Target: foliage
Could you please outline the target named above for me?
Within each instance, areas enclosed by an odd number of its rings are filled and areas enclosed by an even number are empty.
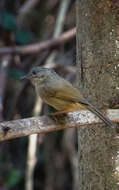
[[[27,44],[31,42],[32,42],[33,38],[33,36],[31,32],[27,30],[23,29],[20,28],[17,23],[16,15],[15,15],[11,13],[6,10],[0,10],[0,26],[5,30],[9,30],[14,33],[16,42],[20,44]]]
[[[10,188],[14,186],[15,185],[20,182],[21,178],[22,178],[21,173],[19,170],[12,169],[8,174],[7,180],[7,184],[8,188]]]

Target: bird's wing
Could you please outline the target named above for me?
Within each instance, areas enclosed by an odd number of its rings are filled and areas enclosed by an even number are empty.
[[[54,93],[55,98],[61,100],[66,101],[71,103],[72,102],[81,104],[96,115],[108,125],[111,126],[111,127],[115,125],[109,118],[104,115],[101,111],[96,108],[85,99],[84,99],[82,95],[78,89],[73,87],[68,81],[66,84],[66,80],[62,86],[61,84],[61,88],[59,85],[56,89],[55,87],[55,95]],[[63,89],[62,87],[63,85]]]
[[[79,103],[87,105],[88,103],[83,97],[82,95],[77,88],[73,87],[69,82],[65,81],[63,85],[60,86],[62,87],[58,86],[57,87],[56,89],[55,87],[55,95],[54,93],[55,98],[67,101],[68,102],[72,102]]]

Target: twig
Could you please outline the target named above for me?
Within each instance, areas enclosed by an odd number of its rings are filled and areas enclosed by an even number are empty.
[[[36,157],[37,141],[37,134],[34,134],[29,136],[28,147],[27,157],[26,166],[27,164],[25,171],[25,190],[33,190],[34,181],[33,180],[34,178],[33,177],[35,165],[37,160]]]
[[[57,17],[54,31],[53,35],[53,39],[58,39],[56,38],[60,37],[61,34],[63,30],[64,24],[65,19],[66,15],[70,2],[70,0],[61,0],[60,3],[60,4]],[[45,65],[47,66],[45,67],[50,67],[50,68],[54,66],[54,60],[57,54],[57,51],[53,50],[55,51],[51,52],[51,53],[47,59]]]
[[[25,1],[21,8],[19,10],[17,18],[17,23],[18,25],[23,27],[25,22],[27,22],[25,20],[30,11],[38,4],[40,0],[29,0]]]
[[[57,18],[56,23],[55,30],[54,31],[53,38],[56,38],[60,36],[63,30],[64,24],[65,19],[69,5],[71,1],[72,0],[61,0],[60,3],[60,5]]]
[[[26,15],[33,7],[34,9],[34,6],[40,1],[38,0],[29,0],[25,1],[25,2],[21,8],[20,8],[19,12],[19,16],[23,16],[25,14]]]
[[[24,119],[17,120],[13,121],[3,122],[0,123],[0,141],[21,137],[37,133],[46,133],[54,131],[62,130],[63,129],[75,127],[79,127],[85,125],[89,126],[97,123],[101,123],[102,121],[95,116],[95,115],[90,112],[86,110],[76,112],[70,113],[69,112],[68,116],[62,118],[61,115],[49,117],[48,116],[36,117]],[[119,110],[108,110],[107,112],[107,116],[114,121],[119,122]]]
[[[3,105],[4,95],[6,88],[7,75],[7,71],[11,61],[11,56],[4,56],[1,63],[0,70],[0,121],[4,120],[3,119]]]
[[[37,159],[36,155],[37,145],[37,134],[32,134],[34,135],[30,135],[28,139],[28,146],[27,159],[26,163],[27,162],[26,170],[24,171],[26,171],[25,174],[25,190],[33,190],[34,184],[34,174],[33,176],[35,166]],[[42,102],[40,98],[38,97],[40,96],[37,96],[35,104],[33,111],[33,115],[36,116],[38,116],[40,113],[42,109]]]
[[[38,53],[49,48],[55,48],[55,47],[64,43],[75,37],[76,33],[76,28],[74,28],[70,30],[66,32],[65,32],[59,37],[55,39],[45,40],[47,41],[42,42],[29,45],[20,46],[12,47],[4,47],[0,48],[0,55],[7,54],[22,54],[20,55],[31,54]]]

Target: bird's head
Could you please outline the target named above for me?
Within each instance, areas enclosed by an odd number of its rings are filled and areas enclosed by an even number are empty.
[[[56,72],[51,69],[38,66],[37,67],[33,67],[30,71],[26,76],[22,77],[22,79],[27,79],[31,81],[33,85],[37,84],[39,85],[44,83],[48,81],[50,81],[57,78],[59,76],[55,73]]]

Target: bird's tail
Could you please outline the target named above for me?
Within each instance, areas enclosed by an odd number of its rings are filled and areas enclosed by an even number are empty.
[[[96,108],[89,104],[86,106],[88,110],[89,110],[96,115],[103,121],[104,121],[104,123],[111,127],[115,126],[115,123],[113,122],[101,112]]]

